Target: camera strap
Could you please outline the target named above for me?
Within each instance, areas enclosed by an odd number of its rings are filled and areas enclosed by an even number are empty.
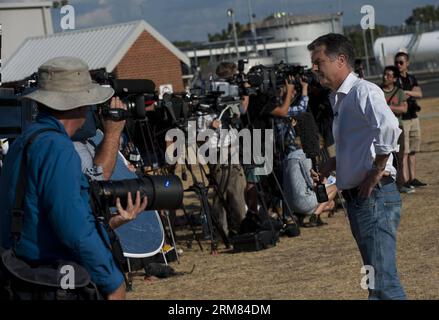
[[[93,214],[95,218],[96,228],[102,240],[107,247],[112,253],[113,258],[124,277],[125,284],[129,287],[129,283],[127,278],[125,275],[126,268],[125,267],[126,261],[120,241],[115,231],[110,227],[109,222],[111,215],[108,204],[102,205],[97,189],[91,184],[90,189],[90,204]],[[103,232],[103,228],[107,232],[109,244]]]
[[[391,96],[387,99],[386,100],[386,101],[389,106],[391,105],[391,101],[398,91],[399,88],[397,87],[395,87],[394,91]]]
[[[16,246],[21,236],[23,226],[24,210],[24,200],[26,180],[26,166],[28,158],[27,153],[29,147],[35,140],[38,135],[44,132],[51,131],[61,133],[59,130],[51,128],[44,128],[34,132],[26,142],[23,149],[19,172],[18,180],[16,186],[16,194],[15,199],[14,206],[11,212],[11,232],[12,238],[14,242],[14,247]]]

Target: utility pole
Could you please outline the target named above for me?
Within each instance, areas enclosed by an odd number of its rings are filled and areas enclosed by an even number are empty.
[[[288,18],[286,13],[284,11],[283,14],[283,21],[284,25],[285,43],[285,62],[288,63],[289,63],[288,54],[288,29],[286,19]]]
[[[363,39],[363,43],[365,52],[366,66],[367,75],[370,76],[370,71],[369,58],[367,46],[366,34],[366,30],[364,29],[362,29]]]
[[[371,38],[370,41],[371,39],[371,45],[372,51],[371,55],[373,58],[374,54],[374,44],[375,40],[374,29],[369,29]]]
[[[233,9],[229,9],[227,10],[227,14],[230,18],[231,16],[233,34],[235,46],[236,51],[237,59],[240,59],[239,49],[238,44],[238,40],[236,28],[235,18]]]
[[[257,54],[257,37],[256,28],[253,19],[253,12],[251,2],[251,0],[248,0],[248,5],[249,21],[252,35],[253,39],[253,43],[254,47],[253,49],[255,54]]]
[[[286,21],[287,15],[285,12],[279,12],[275,14],[275,18],[278,19],[279,19],[280,23],[278,23],[278,27],[279,25],[283,25],[284,42],[285,42],[284,55],[285,60],[284,62],[288,63],[288,42],[287,23]]]

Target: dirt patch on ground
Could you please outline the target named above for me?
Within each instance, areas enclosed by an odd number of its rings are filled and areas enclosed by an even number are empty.
[[[200,250],[195,241],[191,249],[187,249],[184,240],[177,242],[184,251],[180,264],[174,263],[170,264],[176,271],[189,272],[195,266],[193,273],[160,280],[146,281],[141,277],[134,277],[134,290],[128,294],[128,299],[210,299],[215,300],[232,299],[367,299],[367,291],[360,288],[360,281],[363,275],[359,272],[362,264],[360,255],[350,231],[348,220],[340,209],[334,217],[325,219],[329,224],[321,228],[302,229],[302,236],[294,238],[282,237],[276,247],[257,252],[230,254],[220,246],[220,254],[216,256],[209,255],[209,242],[203,242],[204,251]],[[428,182],[428,186],[417,190],[415,194],[403,195],[403,209],[398,238],[398,266],[401,279],[409,299],[439,299],[439,174],[439,117],[428,117],[421,120],[422,132],[422,151],[418,156],[418,177],[423,181]],[[426,99],[420,102],[423,116],[439,112],[439,99]]]

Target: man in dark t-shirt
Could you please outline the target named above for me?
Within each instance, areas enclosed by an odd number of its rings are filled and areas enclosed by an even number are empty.
[[[402,120],[402,115],[407,112],[408,108],[404,91],[395,84],[399,81],[399,76],[400,74],[398,68],[392,65],[384,67],[382,87],[386,101],[390,108],[398,119],[400,129],[404,131]],[[407,170],[404,170],[403,166],[404,144],[404,133],[400,134],[398,141],[400,147],[400,151],[397,155],[398,162],[397,163],[397,182],[398,188],[401,193],[412,193],[416,190],[405,186],[409,179],[404,175]]]
[[[415,156],[420,150],[421,133],[419,120],[417,114],[421,110],[415,99],[422,98],[422,91],[414,75],[408,74],[409,56],[406,52],[398,52],[395,57],[395,66],[400,70],[400,76],[397,83],[400,88],[403,89],[407,99],[408,108],[407,112],[402,114],[402,120],[404,139],[404,150],[399,152],[403,152],[403,167],[405,171],[404,176],[409,178],[405,186],[410,188],[426,186],[426,184],[416,179],[415,171],[416,161]]]

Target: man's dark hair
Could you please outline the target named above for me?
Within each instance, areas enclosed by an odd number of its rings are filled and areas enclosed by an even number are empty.
[[[308,50],[312,51],[317,49],[318,47],[325,46],[325,51],[324,51],[327,56],[336,57],[343,55],[345,56],[350,66],[354,67],[355,62],[354,53],[354,48],[350,40],[346,37],[340,34],[330,33],[319,37],[307,46]]]
[[[393,73],[394,78],[398,78],[400,77],[400,73],[398,68],[392,65],[390,65],[385,67],[383,73],[385,73],[387,71],[392,71]]]
[[[237,67],[235,63],[231,62],[222,62],[217,66],[216,70],[216,74],[221,78],[226,79],[233,77],[237,69]]]
[[[405,57],[407,62],[408,60],[409,62],[409,54],[408,54],[404,52],[398,52],[395,56],[394,60],[395,58],[395,60],[400,57]]]
[[[62,111],[53,109],[39,102],[36,102],[38,112],[43,113],[49,114],[55,117],[60,118],[74,118],[77,116],[76,115],[73,111],[80,108],[80,107],[74,109]]]
[[[36,102],[37,108],[39,113],[40,112],[46,113],[51,115],[56,116],[60,115],[62,112],[51,108],[39,102]]]

